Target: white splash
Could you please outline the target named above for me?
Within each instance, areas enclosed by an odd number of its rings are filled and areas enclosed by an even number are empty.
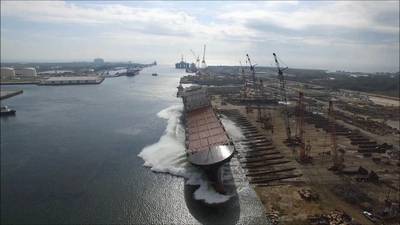
[[[235,123],[224,116],[220,119],[226,131],[230,137],[231,138],[234,140],[242,140],[245,138],[241,130]]]
[[[159,141],[151,145],[145,147],[138,156],[142,158],[145,162],[143,166],[150,167],[152,171],[166,173],[177,176],[182,177],[186,179],[186,184],[193,185],[199,185],[199,188],[194,193],[194,198],[197,200],[202,200],[207,203],[212,204],[221,203],[230,199],[231,195],[224,195],[217,193],[207,180],[201,170],[193,166],[187,161],[184,142],[185,142],[185,131],[180,121],[183,105],[175,105],[162,110],[156,116],[168,120],[166,129],[163,135],[159,140]]]

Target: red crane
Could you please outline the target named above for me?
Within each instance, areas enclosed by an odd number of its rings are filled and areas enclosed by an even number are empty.
[[[328,116],[329,118],[329,131],[331,135],[331,149],[333,157],[333,167],[329,168],[332,170],[341,170],[343,167],[343,155],[342,153],[340,158],[338,154],[337,143],[336,131],[335,112],[333,106],[333,102],[331,99],[329,102]]]

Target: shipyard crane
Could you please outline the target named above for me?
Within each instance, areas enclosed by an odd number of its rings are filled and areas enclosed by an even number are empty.
[[[200,66],[200,59],[198,55],[196,56],[195,52],[191,49],[190,50],[193,55],[196,62],[196,67],[199,68]]]
[[[243,78],[245,73],[245,72],[243,67],[241,61],[239,60],[241,70],[241,74]]]
[[[276,66],[278,70],[278,77],[280,84],[280,91],[281,99],[283,106],[283,110],[285,126],[286,131],[287,139],[288,144],[292,144],[291,132],[290,128],[289,119],[289,114],[287,104],[286,90],[285,83],[285,78],[284,80],[283,71],[288,68],[281,68],[280,64],[275,53],[273,53],[274,58]]]
[[[203,54],[203,58],[201,63],[202,65],[201,64],[202,68],[206,68],[207,66],[205,60],[206,45],[204,45]]]
[[[332,170],[341,170],[343,167],[343,154],[340,155],[342,156],[339,156],[337,147],[336,132],[335,112],[333,106],[333,102],[331,99],[329,102],[328,114],[329,122],[329,130],[331,138],[331,149],[333,156],[333,167],[329,168]]]
[[[246,54],[247,59],[247,63],[248,61],[250,68],[251,73],[252,71],[252,76],[253,88],[255,84],[255,68],[256,64],[253,65],[251,62],[251,60],[248,54]]]

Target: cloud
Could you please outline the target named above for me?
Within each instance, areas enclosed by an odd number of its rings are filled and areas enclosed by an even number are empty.
[[[396,6],[396,2],[365,2],[334,2],[332,3],[323,5],[311,3],[306,7],[299,7],[290,12],[287,12],[268,7],[264,8],[259,7],[248,10],[239,10],[223,13],[218,16],[219,19],[233,23],[239,24],[250,29],[261,32],[261,34],[271,34],[292,35],[296,37],[301,36],[306,37],[310,36],[323,38],[330,37],[337,37],[337,41],[356,40],[364,40],[369,44],[378,43],[382,38],[384,42],[394,42],[399,33],[398,22],[399,10]]]
[[[391,45],[399,42],[398,36],[397,36],[390,32],[380,32],[369,29],[363,28],[354,28],[344,27],[336,25],[311,25],[301,29],[293,29],[281,27],[269,22],[257,20],[251,20],[246,23],[246,26],[259,32],[264,33],[270,36],[275,35],[275,36],[279,35],[283,36],[279,38],[283,38],[288,37],[300,39],[307,38],[318,39],[329,44],[329,40],[333,40],[339,44],[353,44],[357,45],[370,44],[376,44],[380,45],[385,44],[389,44]]]
[[[99,25],[103,26],[110,25],[148,35],[177,36],[187,36],[216,39],[223,39],[241,41],[248,41],[266,37],[265,33],[270,33],[269,37],[274,37],[273,32],[278,35],[311,36],[324,38],[338,36],[337,41],[353,40],[363,36],[370,45],[381,37],[386,41],[391,41],[389,36],[398,34],[398,8],[394,7],[397,2],[391,2],[387,4],[376,2],[335,2],[321,5],[308,2],[305,6],[300,7],[298,1],[278,2],[263,2],[259,3],[239,2],[225,5],[210,3],[214,8],[215,19],[207,24],[202,23],[188,12],[171,7],[167,8],[157,7],[146,8],[137,6],[127,6],[119,4],[91,5],[91,7],[84,7],[80,5],[60,1],[42,2],[7,1],[2,3],[2,16],[10,16],[19,18],[24,20],[51,23],[70,23],[80,25]]]
[[[35,57],[39,54],[53,59],[58,53],[58,58],[68,57],[92,57],[102,55],[106,58],[120,59],[132,57],[132,52],[141,52],[140,56],[146,58],[156,57],[165,62],[171,63],[182,53],[190,54],[188,49],[196,49],[199,54],[202,43],[207,43],[210,63],[221,63],[234,64],[248,52],[261,64],[268,64],[271,51],[279,51],[286,55],[290,64],[299,67],[307,64],[304,57],[313,62],[319,62],[312,67],[322,67],[332,63],[331,67],[340,67],[346,61],[358,60],[357,65],[366,65],[397,70],[399,62],[393,61],[399,58],[399,1],[368,2],[356,1],[321,2],[297,1],[239,2],[99,2],[29,1],[1,1],[1,19],[2,27],[1,50],[3,56],[17,58],[22,55]],[[51,50],[60,42],[64,48],[59,52]],[[71,52],[80,52],[81,48],[85,50],[84,54],[76,54]],[[381,60],[372,55],[382,55]],[[17,47],[18,51],[10,52]]]
[[[7,1],[2,3],[1,12],[3,17],[15,17],[23,20],[59,24],[75,24],[80,26],[85,25],[103,25],[116,26],[140,32],[148,32],[149,35],[152,32],[157,35],[178,35],[187,34],[188,31],[192,31],[192,26],[199,26],[195,18],[184,12],[176,12],[172,10],[166,10],[155,8],[150,8],[128,7],[120,4],[104,5],[96,5],[92,8],[79,6],[73,3],[69,3],[58,1],[45,2],[45,1],[32,2],[16,1]]]

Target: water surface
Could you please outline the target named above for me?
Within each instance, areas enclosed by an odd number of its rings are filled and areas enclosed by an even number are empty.
[[[143,70],[138,76],[109,78],[99,85],[61,86],[2,86],[2,89],[23,89],[24,93],[1,102],[17,110],[17,115],[13,117],[1,118],[1,223],[46,224],[158,224],[162,223],[184,224],[213,223],[234,224],[239,222],[258,224],[260,214],[260,206],[248,200],[248,210],[257,209],[253,214],[240,208],[241,202],[237,196],[223,206],[211,208],[193,199],[193,187],[185,185],[184,179],[166,174],[152,172],[149,168],[143,167],[144,161],[137,156],[145,146],[158,142],[167,127],[167,120],[158,117],[157,113],[173,105],[181,105],[181,100],[176,98],[176,87],[183,72],[169,67],[157,66]],[[250,193],[249,199],[255,202],[254,193]],[[152,72],[157,72],[159,76],[151,76]]]

